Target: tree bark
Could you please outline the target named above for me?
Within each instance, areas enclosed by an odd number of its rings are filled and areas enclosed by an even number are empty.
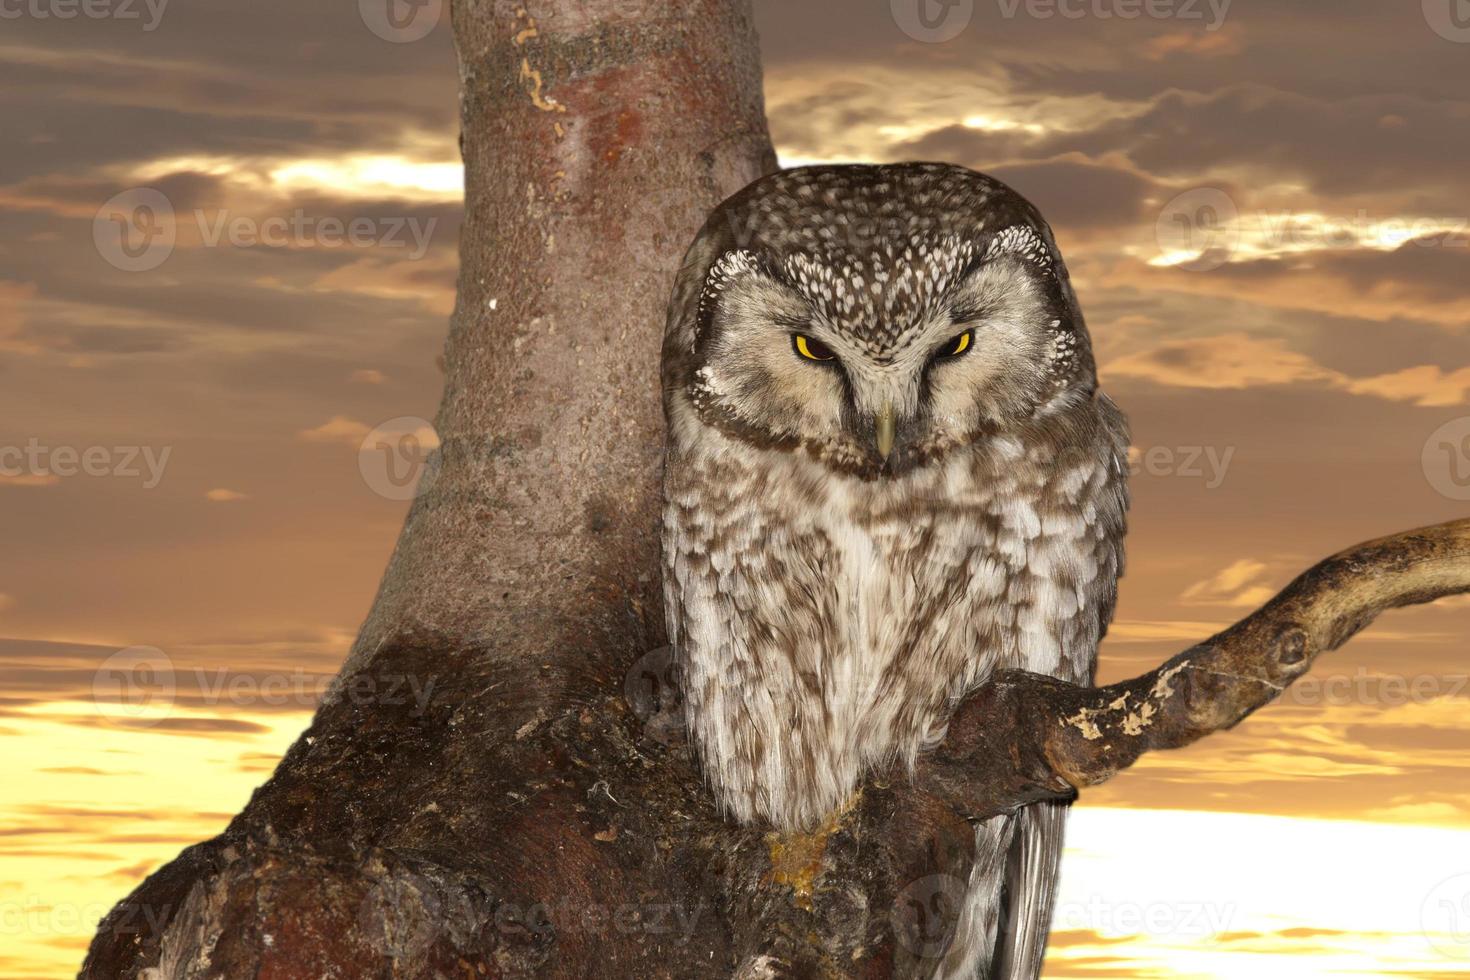
[[[458,300],[446,349],[446,387],[435,427],[440,438],[367,621],[337,684],[309,731],[221,839],[191,849],[153,878],[104,925],[82,974],[97,977],[130,976],[159,959],[162,925],[182,937],[181,907],[192,888],[210,897],[203,911],[229,920],[209,975],[248,975],[246,945],[264,942],[254,925],[298,900],[322,906],[278,928],[259,954],[294,977],[340,953],[358,896],[425,860],[455,867],[466,854],[533,887],[608,849],[596,841],[580,856],[549,811],[569,801],[552,798],[518,759],[575,705],[594,705],[621,688],[629,664],[664,642],[657,531],[662,426],[658,368],[665,306],[684,250],[713,207],[776,165],[764,117],[758,49],[748,0],[586,0],[527,3],[460,0],[451,6],[460,74],[467,210],[462,236]],[[419,718],[378,702],[412,683],[435,694]],[[323,941],[309,956],[287,939]],[[271,893],[238,907],[243,888]],[[381,873],[370,854],[389,849]]]
[[[608,646],[661,643],[662,617],[657,578],[659,463],[662,435],[658,366],[666,301],[685,248],[715,204],[777,165],[764,118],[758,51],[748,1],[583,0],[530,4],[480,1],[453,5],[459,63],[467,209],[462,234],[458,300],[446,349],[447,384],[435,426],[441,440],[346,672],[362,667],[382,642],[411,628],[481,644],[509,662],[553,666],[553,687],[581,666],[565,646],[605,663]]]
[[[441,440],[355,650],[308,731],[222,836],[191,848],[150,878],[103,921],[82,971],[83,978],[554,977],[926,976],[938,962],[972,856],[971,820],[1039,799],[1067,799],[1154,748],[1171,747],[1236,723],[1384,608],[1470,588],[1470,521],[1382,540],[1328,560],[1245,622],[1136,681],[1092,691],[1025,674],[1003,673],[959,706],[946,743],[913,773],[880,774],[818,833],[782,836],[722,820],[684,742],[664,644],[657,538],[661,427],[657,369],[664,308],[682,252],[710,209],[775,164],[764,121],[749,2],[610,0],[527,4],[464,0],[453,5],[461,74],[467,197],[459,297],[447,348],[447,387],[436,424]]]

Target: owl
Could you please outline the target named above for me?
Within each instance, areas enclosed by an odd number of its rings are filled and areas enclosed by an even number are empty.
[[[998,180],[949,164],[793,168],[761,179],[719,206],[699,233],[677,278],[664,338],[662,378],[668,433],[663,534],[666,609],[693,744],[719,804],[733,820],[789,831],[815,827],[850,803],[867,775],[907,767],[942,740],[955,703],[997,668],[1019,668],[1087,685],[1093,678],[1096,649],[1111,617],[1123,563],[1128,437],[1123,415],[1098,388],[1089,336],[1050,228],[1033,206]],[[1066,814],[1065,805],[1038,804],[977,823],[977,858],[952,938],[934,965],[935,977],[1036,978],[1044,953]]]

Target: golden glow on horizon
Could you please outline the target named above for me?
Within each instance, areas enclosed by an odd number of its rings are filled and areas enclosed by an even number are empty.
[[[982,114],[967,116],[961,123],[967,128],[991,132],[1023,131],[1035,135],[1039,135],[1047,131],[1044,126],[1034,123],[1023,123],[1014,120],[994,117]]]
[[[1363,212],[1353,215],[1330,215],[1318,212],[1275,211],[1268,209],[1239,215],[1217,227],[1199,233],[1201,248],[1167,248],[1147,260],[1149,265],[1162,268],[1194,263],[1214,247],[1228,250],[1230,262],[1305,257],[1317,252],[1345,250],[1393,251],[1413,241],[1447,235],[1445,247],[1465,247],[1470,241],[1465,218],[1402,215],[1375,217]]]
[[[0,728],[0,744],[9,763],[0,796],[0,823],[10,834],[0,838],[0,976],[73,976],[100,918],[142,879],[185,847],[219,834],[269,772],[258,757],[279,758],[308,721],[305,712],[249,712],[238,709],[211,715],[174,708],[167,717],[205,723],[220,717],[261,727],[262,731],[197,732],[161,727],[126,727],[107,720],[92,701],[52,701],[8,717]],[[162,720],[165,712],[141,710],[127,712],[132,721]]]
[[[415,200],[455,202],[463,198],[463,167],[459,161],[436,161],[391,154],[350,154],[333,158],[302,158],[261,162],[225,156],[190,156],[159,159],[133,169],[129,174],[134,180],[149,181],[180,173],[203,173],[250,189],[280,192],[319,192],[357,197],[400,196]]]
[[[384,190],[408,191],[418,195],[453,201],[463,198],[463,169],[460,163],[414,161],[394,156],[350,156],[338,159],[297,160],[272,170],[271,178],[278,186],[290,190],[306,188],[345,189],[357,194],[380,193]]]
[[[1101,955],[1122,960],[1113,966],[1144,977],[1261,977],[1270,980],[1306,980],[1346,976],[1384,978],[1470,971],[1470,830],[1243,814],[1078,807],[1070,824],[1054,930],[1065,941],[1053,947],[1046,976],[1068,976],[1067,965]],[[1386,968],[1364,969],[1365,960]],[[1126,945],[1106,941],[1127,938]]]

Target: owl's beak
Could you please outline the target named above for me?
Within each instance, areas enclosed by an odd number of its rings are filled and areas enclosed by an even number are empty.
[[[876,416],[875,421],[875,441],[877,450],[880,457],[885,460],[891,455],[895,438],[895,417],[892,402],[885,401]]]

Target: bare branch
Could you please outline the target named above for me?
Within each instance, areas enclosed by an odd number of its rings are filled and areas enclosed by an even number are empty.
[[[1142,676],[1101,688],[1086,689],[1018,671],[1001,672],[964,702],[954,716],[945,745],[925,761],[922,780],[972,818],[1009,810],[1040,798],[1065,798],[1078,788],[1101,784],[1151,750],[1181,747],[1236,724],[1273,699],[1309,671],[1318,656],[1341,645],[1386,610],[1470,591],[1470,520],[1462,520],[1370,540],[1326,559],[1298,577],[1262,608],[1226,630]]]

